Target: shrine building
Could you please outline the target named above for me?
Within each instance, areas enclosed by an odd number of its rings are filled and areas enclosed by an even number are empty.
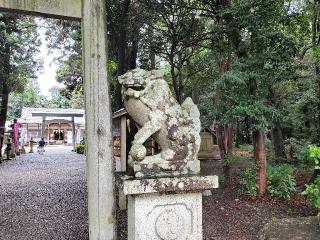
[[[45,141],[49,144],[54,145],[65,144],[72,145],[79,144],[82,139],[83,139],[85,130],[85,111],[81,109],[59,109],[55,108],[51,109],[47,108],[28,108],[26,107],[22,109],[21,117],[17,121],[22,125],[21,132],[21,136],[23,139],[24,143],[28,143],[32,137],[34,141],[39,141],[43,136]]]

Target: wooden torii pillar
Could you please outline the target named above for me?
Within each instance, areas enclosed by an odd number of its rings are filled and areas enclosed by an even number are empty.
[[[83,55],[86,108],[87,159],[87,176],[88,198],[89,226],[89,235],[91,240],[102,240],[115,239],[115,221],[114,208],[115,204],[114,197],[113,155],[112,146],[111,118],[112,114],[110,106],[109,83],[107,80],[107,75],[106,18],[106,11],[105,0],[0,0],[0,10],[33,15],[38,16],[77,20],[82,22]]]

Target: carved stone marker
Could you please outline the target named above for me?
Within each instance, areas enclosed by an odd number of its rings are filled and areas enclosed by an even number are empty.
[[[199,176],[200,170],[200,165],[197,157],[201,141],[200,136],[200,115],[197,107],[189,97],[180,106],[172,95],[162,71],[146,71],[139,69],[135,69],[118,78],[122,85],[124,103],[127,111],[140,128],[135,136],[129,155],[129,165],[133,174],[123,180],[123,189],[128,198],[128,240],[139,240],[160,239],[167,240],[202,240],[202,190],[218,187],[218,176]],[[152,156],[147,156],[147,151],[144,144],[151,136],[160,146],[160,152]]]

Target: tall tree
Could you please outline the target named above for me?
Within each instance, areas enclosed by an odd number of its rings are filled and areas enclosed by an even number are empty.
[[[190,72],[188,72],[192,58],[203,51],[203,47],[201,45],[205,38],[205,32],[204,23],[196,11],[192,11],[197,6],[197,1],[185,1],[163,0],[159,1],[153,0],[148,0],[144,1],[141,1],[146,7],[151,15],[152,20],[147,28],[152,30],[152,41],[149,46],[153,51],[164,59],[170,66],[170,71],[174,92],[179,103],[182,103],[185,98],[185,91],[186,84],[185,79],[190,76]]]
[[[7,118],[8,108],[9,94],[14,91],[19,92],[23,91],[25,85],[28,79],[34,77],[34,74],[38,67],[40,67],[40,62],[36,55],[39,50],[40,43],[38,38],[37,25],[33,17],[24,17],[17,15],[0,13],[0,82],[1,88],[0,125],[0,135],[3,135],[5,123]],[[0,149],[2,148],[3,142],[1,139],[0,145]]]

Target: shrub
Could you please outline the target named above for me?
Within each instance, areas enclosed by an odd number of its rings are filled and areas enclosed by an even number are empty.
[[[256,167],[252,167],[244,170],[241,174],[240,179],[240,183],[242,187],[241,193],[248,195],[256,195],[257,193],[257,186],[256,182],[257,178],[257,169]]]
[[[86,144],[86,140],[84,136],[80,142],[80,145],[85,145]]]
[[[240,145],[238,149],[240,151],[251,153],[253,153],[253,146],[250,144],[243,144],[245,145]]]
[[[295,168],[288,164],[280,164],[282,165],[274,166],[269,166],[267,170],[267,182],[268,186],[267,189],[268,193],[272,196],[286,199],[290,199],[292,193],[296,190],[295,188],[296,184],[295,179],[293,175],[294,169]]]
[[[237,162],[241,160],[241,157],[234,155],[229,155],[227,156],[223,159],[222,164],[225,166],[231,166]]]
[[[320,209],[320,176],[318,176],[314,182],[314,183],[307,185],[305,191],[302,192],[303,195],[307,195],[311,198],[312,202],[315,207]],[[314,160],[315,166],[314,168],[316,169],[320,169],[320,147],[314,146],[310,146],[310,149],[309,154],[310,158]]]
[[[267,159],[271,159],[274,160],[275,158],[274,147],[270,139],[266,138],[265,143],[265,150]]]
[[[268,185],[267,190],[270,195],[274,197],[278,197],[286,199],[290,199],[292,193],[295,192],[295,179],[293,175],[294,169],[295,168],[288,164],[282,164],[282,165],[271,167],[273,166],[268,166],[267,171],[267,183]],[[248,168],[241,173],[240,179],[240,183],[242,187],[241,193],[249,195],[256,195],[258,191],[257,184],[257,167]]]
[[[289,157],[293,154],[292,157],[293,157],[295,162],[300,165],[306,165],[310,166],[313,165],[313,161],[311,160],[309,151],[310,151],[309,145],[310,143],[306,141],[300,140],[298,140],[294,138],[290,138],[285,141],[286,152],[288,153]]]
[[[315,146],[311,145],[310,147],[309,145],[309,155],[312,160],[314,160],[315,168],[316,169],[320,169],[320,147]]]
[[[316,178],[315,182],[309,185],[306,185],[306,187],[305,191],[302,192],[303,195],[308,195],[310,198],[312,202],[312,203],[315,207],[320,209],[320,176]]]
[[[80,154],[84,154],[85,152],[85,145],[78,145],[76,148],[76,153]]]

